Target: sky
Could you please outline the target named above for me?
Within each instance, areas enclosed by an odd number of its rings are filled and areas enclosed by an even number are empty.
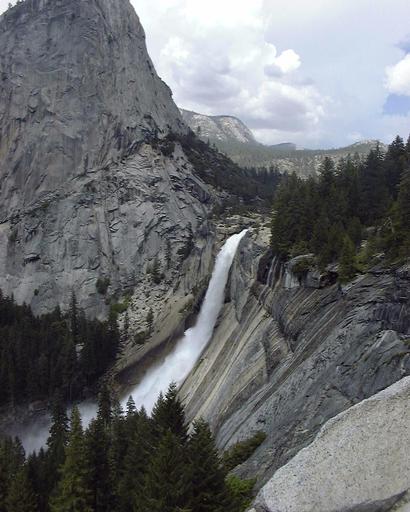
[[[131,0],[146,32],[148,50],[159,75],[171,87],[175,101],[180,107],[206,114],[237,116],[250,127],[259,141],[269,144],[292,142],[304,147],[333,147],[346,145],[362,139],[379,139],[389,143],[397,133],[407,138],[410,132],[410,0],[206,0]],[[0,0],[0,11],[9,1]]]

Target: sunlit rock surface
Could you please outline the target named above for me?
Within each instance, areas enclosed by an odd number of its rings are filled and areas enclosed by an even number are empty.
[[[6,295],[13,293],[16,301],[30,303],[35,313],[48,311],[57,305],[67,308],[73,290],[88,316],[105,316],[109,306],[138,288],[143,308],[136,297],[132,305],[140,310],[135,326],[143,328],[148,309],[154,306],[156,318],[172,313],[172,307],[160,314],[157,306],[174,288],[178,310],[185,307],[193,287],[209,274],[212,267],[211,245],[214,241],[207,221],[213,204],[209,188],[194,176],[192,168],[178,144],[164,155],[152,141],[172,133],[185,133],[187,129],[167,87],[156,74],[146,49],[144,32],[129,1],[96,0],[82,1],[26,0],[7,11],[0,19],[0,42],[2,49],[0,65],[0,287]],[[153,283],[149,275],[154,259],[158,260],[160,273],[165,275],[161,283]],[[110,283],[102,294],[97,291],[97,279]],[[192,249],[185,259],[179,256],[191,239]]]
[[[406,377],[380,393],[348,409],[325,424],[313,442],[277,471],[273,477],[260,491],[256,500],[256,510],[275,512],[362,512],[405,511],[410,509],[410,495],[405,495],[410,488],[410,378]]]
[[[260,236],[249,233],[240,244],[233,266],[225,304],[215,334],[196,367],[185,382],[180,394],[185,401],[189,418],[202,416],[209,421],[216,434],[219,447],[223,449],[259,430],[266,432],[267,438],[246,463],[236,469],[237,474],[247,477],[258,476],[257,486],[261,486],[282,466],[313,440],[322,425],[342,411],[382,390],[410,373],[410,274],[408,266],[397,269],[374,269],[344,288],[336,284],[321,288],[308,286],[310,279],[302,280],[299,286],[285,287],[287,271],[276,260],[271,264],[267,247],[268,231],[260,230]]]

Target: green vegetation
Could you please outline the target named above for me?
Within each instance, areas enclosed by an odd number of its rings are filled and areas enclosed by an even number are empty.
[[[0,510],[18,512],[206,512],[240,512],[245,510],[252,498],[253,480],[242,481],[237,476],[229,476],[220,459],[213,436],[207,424],[201,420],[195,422],[189,435],[182,405],[177,397],[177,389],[173,384],[164,396],[160,395],[150,418],[143,408],[138,411],[132,398],[128,400],[125,413],[106,388],[102,388],[98,402],[98,415],[84,431],[78,408],[73,407],[70,422],[59,398],[55,401],[47,452],[43,450],[26,458],[18,439],[0,439]]]
[[[168,145],[169,141],[178,142],[182,147],[194,169],[195,173],[205,182],[218,189],[225,190],[235,198],[229,206],[235,209],[241,206],[246,211],[262,206],[268,207],[273,198],[275,189],[281,178],[280,172],[273,168],[268,170],[264,167],[244,169],[214,148],[213,148],[196,136],[191,130],[187,135],[170,134],[167,138],[156,142],[160,148]]]
[[[31,401],[49,399],[58,390],[66,400],[81,398],[84,388],[94,384],[112,362],[117,351],[119,336],[116,319],[112,314],[106,322],[87,319],[83,311],[78,308],[76,298],[72,295],[69,311],[65,315],[57,307],[52,313],[35,317],[28,306],[16,304],[13,299],[3,296],[0,290],[0,405],[14,405]]]
[[[266,434],[261,431],[255,433],[252,437],[244,441],[239,442],[234,445],[223,454],[223,463],[226,470],[229,471],[233,469],[247,460],[258,447],[263,443],[266,438]]]
[[[275,254],[286,259],[305,253],[313,253],[320,268],[325,268],[329,263],[340,261],[340,281],[345,282],[351,280],[360,268],[364,268],[371,263],[375,254],[384,253],[388,262],[401,262],[410,255],[410,138],[406,145],[401,138],[397,136],[384,155],[378,146],[371,151],[365,161],[349,158],[341,160],[337,166],[328,158],[324,160],[319,177],[303,180],[293,175],[284,178],[275,195],[271,229],[272,233],[272,247]],[[300,263],[303,267],[295,270],[304,271],[307,265]],[[369,234],[370,226],[373,232]]]
[[[141,345],[145,344],[149,337],[149,333],[148,335],[146,331],[140,331],[135,334],[133,339],[134,343],[134,344]]]
[[[252,494],[253,488],[256,482],[256,479],[251,479],[243,480],[235,475],[228,475],[226,479],[226,484],[228,488],[231,498],[233,505],[233,510],[236,512],[245,512],[249,507],[251,505],[253,493]]]
[[[98,293],[102,295],[105,295],[110,284],[110,279],[107,277],[103,277],[105,278],[98,278],[96,282],[96,288]]]
[[[110,309],[111,314],[117,316],[127,311],[127,310],[129,306],[129,298],[125,298],[123,302],[119,302],[111,304]]]
[[[292,271],[297,277],[302,278],[311,268],[313,264],[313,263],[312,259],[308,257],[304,257],[295,262],[295,263],[292,268]]]
[[[154,261],[150,270],[151,275],[153,283],[156,284],[160,284],[160,282],[164,279],[164,275],[160,270],[160,264],[158,259],[157,256],[154,260]]]

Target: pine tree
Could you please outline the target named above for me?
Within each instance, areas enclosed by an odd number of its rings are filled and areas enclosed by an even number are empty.
[[[339,279],[342,283],[350,281],[354,277],[356,273],[355,248],[353,243],[350,238],[346,235],[344,239],[343,246],[339,262]]]
[[[403,139],[398,135],[393,142],[389,146],[386,155],[384,163],[387,175],[386,177],[389,188],[390,194],[393,198],[397,197],[399,183],[401,176],[406,164],[406,152]]]
[[[185,420],[184,410],[182,404],[177,395],[178,391],[175,383],[172,383],[169,387],[165,396],[160,395],[153,409],[152,416],[154,432],[158,441],[163,434],[169,431],[178,437],[182,444],[185,444],[188,438],[187,427]]]
[[[179,438],[168,430],[163,436],[150,462],[145,480],[144,493],[144,504],[137,509],[142,512],[175,512],[181,509],[189,509],[189,505],[191,493],[191,488],[189,474],[184,449]]]
[[[228,505],[229,500],[228,493],[225,483],[225,473],[222,469],[215,443],[209,427],[202,419],[194,423],[188,446],[188,450],[190,466],[190,474],[192,482],[192,490],[191,509],[196,512],[223,512],[229,508]]]
[[[126,413],[127,417],[134,415],[136,412],[136,407],[135,402],[132,396],[133,395],[130,395],[127,401],[126,406]]]
[[[410,168],[403,172],[401,177],[397,203],[397,214],[399,222],[399,226],[400,236],[402,241],[400,251],[402,255],[408,257],[410,254]]]
[[[140,510],[144,505],[145,501],[144,486],[148,465],[153,449],[153,437],[151,421],[143,409],[138,413],[134,431],[130,435],[127,449],[124,457],[118,489],[119,504],[118,511],[127,512],[130,510]]]
[[[108,427],[110,425],[112,418],[112,402],[110,392],[107,385],[103,385],[100,391],[98,398],[98,417],[101,421],[104,428]]]
[[[69,440],[65,452],[65,460],[61,470],[61,479],[58,485],[56,494],[51,500],[51,508],[52,512],[92,512],[92,508],[90,504],[91,498],[91,494],[87,486],[88,469],[85,454],[84,436],[82,427],[81,418],[78,408],[75,405],[72,410],[71,419]]]
[[[28,467],[25,463],[20,469],[12,480],[9,489],[6,502],[7,508],[7,512],[36,512],[38,508],[37,500],[33,490],[32,484],[28,475]]]
[[[59,477],[58,470],[64,462],[65,456],[65,449],[68,441],[69,433],[69,422],[65,407],[60,394],[57,394],[52,407],[52,424],[50,430],[50,434],[47,443],[48,448],[46,456],[47,464],[48,488],[51,493],[57,483]]]
[[[71,334],[75,344],[78,342],[79,330],[79,314],[77,300],[75,293],[72,291],[69,310],[69,317]]]
[[[33,452],[28,458],[27,462],[29,478],[35,495],[36,495],[39,512],[49,512],[49,497],[51,493],[50,488],[50,475],[48,463],[47,454],[45,450],[42,447],[37,453]],[[58,478],[58,472],[56,472]]]
[[[160,271],[160,265],[159,261],[157,257],[155,257],[152,267],[151,271],[151,275],[152,279],[155,284],[159,284],[160,283],[162,279],[162,275]]]
[[[111,470],[109,456],[110,441],[108,431],[108,425],[103,417],[99,413],[96,419],[92,420],[85,434],[85,451],[88,469],[86,480],[88,488],[91,494],[91,499],[90,503],[93,510],[101,512],[108,512],[112,510],[113,494],[111,476]]]
[[[7,512],[7,498],[11,484],[23,466],[25,458],[24,450],[18,438],[13,439],[9,437],[0,440],[0,512]]]

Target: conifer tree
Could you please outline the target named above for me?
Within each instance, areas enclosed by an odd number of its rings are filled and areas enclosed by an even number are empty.
[[[177,395],[177,387],[175,383],[172,383],[169,387],[164,397],[161,393],[153,409],[152,416],[154,427],[154,431],[158,441],[165,432],[169,431],[178,437],[183,444],[185,444],[188,437],[183,406]]]
[[[51,508],[52,512],[93,512],[91,505],[91,494],[87,486],[88,471],[85,453],[84,436],[82,427],[81,418],[78,408],[74,406],[71,414],[70,433],[68,443],[65,452],[65,460],[61,470],[61,479],[58,485],[56,494],[51,500]]]
[[[101,389],[98,398],[98,417],[101,421],[104,427],[105,428],[109,426],[111,422],[112,418],[112,404],[110,392],[106,384],[104,384]]]
[[[339,265],[339,279],[342,283],[350,281],[356,273],[355,248],[353,243],[350,238],[346,235],[344,239],[343,246],[340,258]]]
[[[50,434],[47,443],[48,448],[46,458],[47,462],[48,484],[49,491],[52,491],[58,480],[58,470],[64,462],[65,456],[65,449],[68,441],[69,433],[69,422],[65,407],[63,403],[61,395],[57,394],[52,407],[52,424],[50,430]]]
[[[150,462],[145,480],[144,493],[144,504],[136,510],[143,512],[175,512],[181,509],[189,509],[191,490],[190,480],[184,450],[180,440],[175,434],[168,430],[164,433],[158,446]]]
[[[190,466],[190,475],[192,483],[192,488],[191,509],[196,512],[223,512],[228,509],[228,492],[225,483],[225,473],[222,468],[213,437],[208,425],[202,419],[194,423],[188,446],[188,450]]]
[[[49,512],[49,498],[51,493],[50,488],[50,481],[51,481],[47,455],[47,452],[42,448],[37,452],[39,453],[34,452],[29,456],[27,462],[29,478],[35,495],[36,495],[39,512]],[[56,476],[58,479],[58,471],[56,471],[57,475]]]
[[[87,487],[90,491],[90,503],[93,510],[101,512],[108,512],[112,510],[113,494],[112,492],[111,469],[109,461],[109,454],[110,442],[108,430],[108,425],[99,413],[97,418],[92,420],[85,434],[85,451],[88,469],[86,479]]]
[[[120,512],[126,512],[129,510],[139,510],[144,506],[145,500],[145,493],[144,489],[145,481],[148,465],[153,449],[153,439],[152,424],[145,411],[141,410],[137,416],[135,424],[135,429],[131,434],[122,467],[121,475],[118,488],[119,504],[118,508]]]
[[[399,221],[399,227],[401,242],[401,246],[400,251],[402,256],[410,256],[410,169],[403,172],[401,177],[397,203],[397,214]]]
[[[28,467],[25,463],[19,470],[11,482],[8,493],[6,502],[7,512],[36,512],[38,509],[37,499],[34,493],[31,481],[30,481],[28,473]]]

